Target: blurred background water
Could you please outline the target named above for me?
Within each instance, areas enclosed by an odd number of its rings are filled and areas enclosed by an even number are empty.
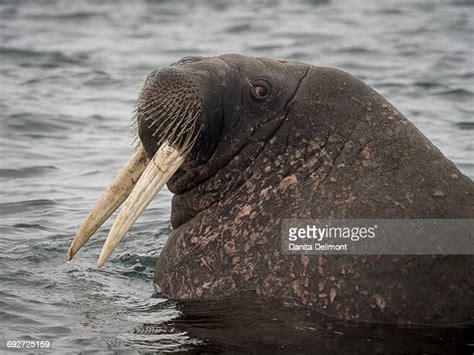
[[[318,350],[324,352],[378,351],[388,353],[413,349],[426,352],[451,351],[460,344],[469,347],[472,326],[400,329],[381,325],[355,325],[339,323],[316,316],[317,322],[303,321],[291,307],[274,314],[271,307],[254,302],[178,304],[154,294],[151,282],[155,261],[169,232],[170,194],[164,190],[141,217],[106,267],[97,271],[95,264],[103,240],[110,226],[110,221],[71,263],[65,263],[64,258],[70,239],[102,191],[130,155],[132,140],[128,133],[134,99],[147,74],[152,70],[171,63],[186,55],[214,55],[232,52],[334,66],[351,72],[379,91],[409,118],[468,176],[474,177],[473,141],[474,119],[474,3],[470,1],[431,0],[397,1],[390,0],[206,1],[4,1],[0,4],[0,339],[26,339],[52,340],[54,351],[126,351],[199,349],[204,350]]]

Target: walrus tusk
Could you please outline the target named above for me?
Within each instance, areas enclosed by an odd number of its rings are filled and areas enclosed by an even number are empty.
[[[76,253],[122,203],[123,203],[130,193],[147,166],[149,160],[141,143],[140,146],[120,171],[96,204],[83,223],[76,234],[68,250],[66,259],[70,261]]]
[[[154,197],[162,188],[181,165],[184,161],[184,156],[176,149],[171,147],[166,141],[159,149],[151,160],[134,188],[120,210],[119,214],[112,227],[103,246],[97,265],[99,268],[103,265],[124,236]]]

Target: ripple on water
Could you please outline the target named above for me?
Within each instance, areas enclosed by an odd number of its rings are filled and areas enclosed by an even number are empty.
[[[63,132],[68,131],[74,128],[74,126],[80,125],[80,123],[76,117],[64,115],[37,113],[26,113],[18,113],[7,115],[5,118],[5,125],[6,131],[3,133],[14,133],[19,135],[38,136],[42,135],[47,136],[48,133]]]
[[[459,128],[463,130],[473,130],[474,128],[474,122],[470,121],[472,122],[464,121],[466,122],[458,122],[454,124]]]
[[[46,51],[40,51],[29,49],[18,48],[0,47],[0,56],[6,63],[24,67],[36,67],[44,69],[48,69],[60,67],[67,65],[75,65],[82,64],[86,58],[84,55],[80,56],[74,55],[75,56],[70,56],[58,51],[54,51],[50,52]]]
[[[472,101],[474,97],[474,93],[467,89],[463,88],[453,88],[455,89],[442,90],[435,93],[435,95],[442,96],[449,96],[453,98],[454,99],[464,99]]]
[[[4,216],[12,214],[28,214],[29,211],[40,211],[45,208],[49,209],[55,206],[57,202],[53,200],[43,199],[27,200],[15,202],[5,203],[0,203],[0,215]]]
[[[59,169],[55,166],[28,166],[23,168],[11,169],[0,169],[0,178],[12,179],[13,178],[18,179],[39,177],[50,173]]]

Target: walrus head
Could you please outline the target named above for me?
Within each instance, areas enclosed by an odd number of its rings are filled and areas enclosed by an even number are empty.
[[[207,194],[196,187],[220,171],[219,186],[212,188],[222,196],[223,191],[232,187],[233,178],[231,174],[239,165],[243,170],[262,148],[285,119],[297,90],[308,69],[306,64],[232,55],[225,55],[213,58],[186,57],[168,67],[149,73],[137,100],[133,126],[140,139],[136,152],[119,173],[80,228],[68,251],[67,260],[71,259],[79,249],[113,212],[125,201],[104,245],[98,264],[103,264],[135,221],[154,197],[166,183],[174,194],[171,220],[172,226],[176,228],[213,203],[217,202],[218,196],[214,194]],[[233,169],[226,169],[231,164]]]

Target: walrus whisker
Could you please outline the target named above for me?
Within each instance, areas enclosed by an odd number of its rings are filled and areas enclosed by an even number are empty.
[[[158,123],[159,121],[159,127],[158,125],[152,135],[156,135],[157,130],[158,131],[165,126],[165,125],[170,123],[168,118],[169,114],[168,113],[164,111],[161,111],[152,117],[154,123]],[[148,127],[151,128],[151,127],[152,126]]]
[[[161,133],[158,137],[158,146],[160,146],[166,142],[170,145],[180,150],[183,157],[186,157],[192,149],[197,138],[199,132],[196,132],[197,120],[199,116],[200,112],[199,110],[191,117],[183,116],[182,119],[174,124],[174,127],[170,133],[172,124],[169,125],[166,130]],[[184,121],[184,125],[180,124]]]
[[[152,122],[148,127],[148,129],[152,128],[155,125],[159,123],[161,125],[156,127],[156,129],[160,129],[163,125],[167,123],[166,120],[166,113],[161,111],[160,111],[156,114],[146,118],[145,120],[152,120]],[[159,119],[162,118],[161,120]]]
[[[186,122],[185,124],[181,129],[180,135],[183,136],[191,130],[195,126],[195,122]]]
[[[183,135],[184,134],[181,130],[177,136],[176,133],[178,130],[178,128],[181,128],[179,124],[175,124],[174,128],[170,135],[172,142],[172,143],[177,144],[179,140],[179,137]]]
[[[168,105],[173,97],[174,96],[169,95],[164,97],[157,100],[151,104],[146,106],[141,110],[144,115],[147,115],[154,112],[159,111]]]
[[[192,134],[190,134],[186,135],[186,138],[184,143],[183,144],[183,155],[186,156],[189,154],[197,140],[199,136],[199,128],[197,132],[195,132],[197,124],[198,123],[196,123],[192,125],[193,130]]]
[[[192,127],[196,126],[197,122],[197,119],[200,113],[199,111],[195,113],[190,119],[186,120],[185,124],[181,127],[181,131],[180,134],[183,135],[187,133]]]
[[[167,119],[163,120],[163,122],[168,124],[166,127],[165,131],[163,133],[164,136],[167,136],[169,131],[170,130],[173,123],[177,124],[176,123],[178,122],[172,122],[175,120],[176,114],[178,114],[182,108],[175,108],[174,111],[171,112],[166,114],[166,117],[170,117],[170,119],[166,120]],[[159,131],[161,127],[160,125],[153,133],[152,136],[156,136],[156,135]]]
[[[170,125],[167,129],[160,134],[159,139],[159,140],[164,139],[168,139],[171,141],[179,140],[180,136],[187,132],[186,128],[195,123],[197,119],[198,115],[194,114],[196,115],[194,115],[190,117],[186,116],[182,116],[179,121],[175,122],[174,125],[175,126],[172,132],[170,134],[169,131],[171,128],[171,123]],[[177,131],[179,127],[181,130],[178,136],[176,137],[175,138],[176,131]]]
[[[191,122],[192,122],[191,119],[187,113],[190,112],[190,108],[191,102],[185,107],[183,107],[175,114],[179,117],[176,120],[176,127],[174,131],[173,131],[171,135],[172,137],[177,128],[179,123],[183,122],[184,120],[184,127]]]
[[[146,121],[150,120],[156,116],[150,113],[158,112],[159,115],[164,110],[159,110],[167,100],[163,101],[163,97],[159,98],[161,99],[155,100],[151,104],[147,104],[142,110],[139,106],[139,99],[135,104],[135,106],[132,117],[131,130],[131,134],[133,138],[133,144],[135,144],[138,138],[138,121],[140,117],[144,117],[145,122]],[[154,123],[155,125],[156,119],[153,119],[152,124],[147,128],[151,128]],[[171,95],[164,95],[165,99]]]

